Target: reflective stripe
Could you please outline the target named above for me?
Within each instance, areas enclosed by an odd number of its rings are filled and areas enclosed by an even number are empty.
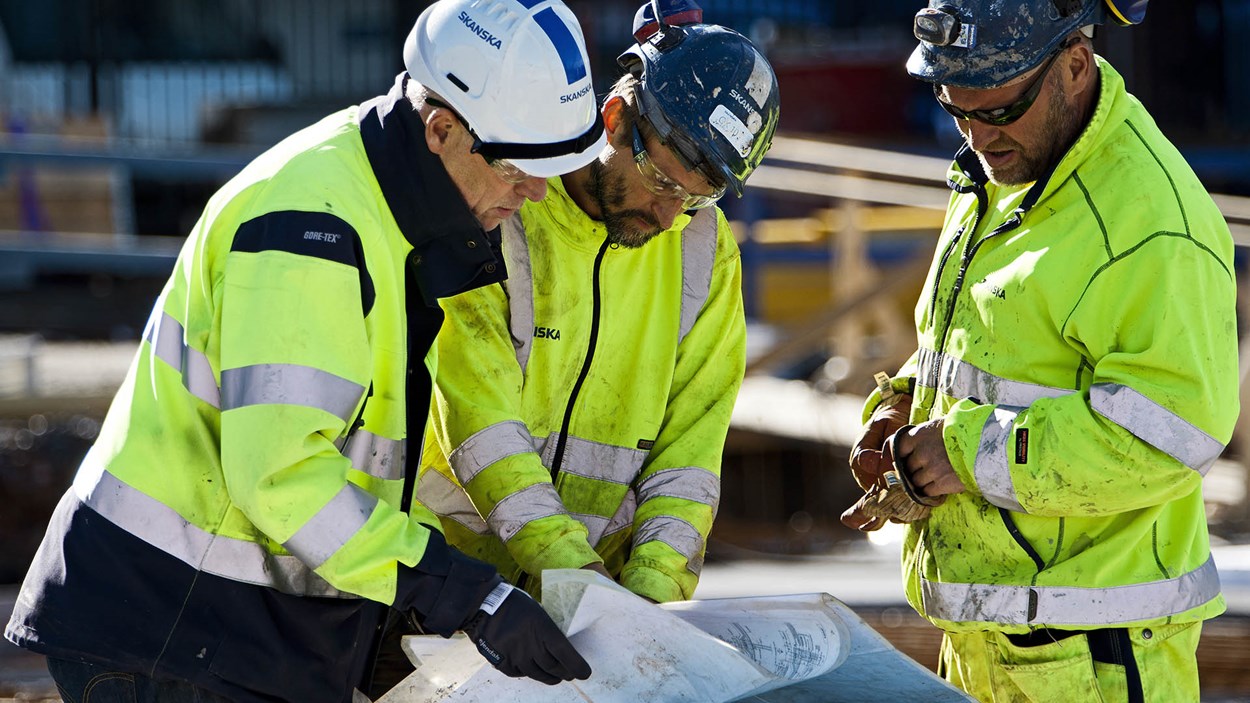
[[[977,486],[985,500],[996,506],[1017,512],[1026,512],[1018,501],[1011,476],[1007,445],[1013,433],[1015,419],[1023,408],[994,407],[983,427],[980,443],[974,465],[974,475]]]
[[[1175,578],[1138,584],[1101,588],[1018,586],[934,582],[922,579],[923,611],[930,617],[956,622],[990,622],[1012,625],[1042,624],[1051,625],[1111,625],[1171,616],[1205,604],[1219,595],[1220,587],[1216,566],[1210,557],[1201,567]],[[1036,601],[1034,616],[1030,618],[1030,601]]]
[[[648,455],[648,451],[596,442],[569,435],[566,442],[564,456],[560,468],[562,472],[587,478],[627,485],[633,483]]]
[[[606,532],[610,519],[604,516],[581,513],[570,513],[570,516],[577,520],[586,526],[588,532],[587,539],[587,543],[593,547],[600,541]]]
[[[487,523],[483,520],[466,492],[442,473],[431,469],[422,473],[417,484],[416,492],[418,501],[441,518],[450,518],[476,534],[487,534],[489,530]]]
[[[986,404],[1026,408],[1039,399],[1060,397],[1074,393],[1074,390],[1010,380],[989,373],[971,364],[949,355],[941,355],[927,349],[921,349],[919,355],[918,384],[927,385],[939,356],[941,361],[936,390],[958,399],[975,398]]]
[[[638,501],[633,489],[629,489],[623,499],[621,503],[613,516],[608,522],[600,539],[608,537],[621,531],[632,527],[633,522],[637,507]],[[597,541],[589,543],[595,545]]]
[[[346,445],[340,452],[351,461],[352,468],[380,479],[395,480],[403,478],[407,441],[385,438],[364,430],[358,430],[349,437]]]
[[[357,597],[337,590],[296,557],[272,554],[260,544],[245,540],[212,534],[190,523],[170,507],[126,484],[107,472],[101,472],[97,482],[90,486],[75,484],[75,492],[86,505],[123,530],[198,570],[240,582],[269,587],[288,594],[308,596],[351,598]]]
[[[696,212],[682,232],[681,242],[682,250],[682,296],[679,345],[692,329],[709,295],[718,241],[716,208],[706,208]]]
[[[477,474],[487,467],[509,456],[536,451],[533,440],[526,425],[522,421],[510,420],[486,427],[473,434],[452,451],[448,460],[456,476],[462,485],[470,483]]]
[[[498,502],[487,518],[487,522],[495,533],[506,543],[527,524],[535,520],[556,515],[568,514],[553,485],[549,483],[538,483],[507,496]]]
[[[535,321],[532,265],[527,241],[520,214],[518,213],[501,223],[502,248],[509,277],[503,283],[509,297],[510,330],[518,362],[522,372],[526,370],[533,343]]]
[[[1091,405],[1095,411],[1129,431],[1135,436],[1205,476],[1224,449],[1224,444],[1193,425],[1180,416],[1130,387],[1118,384],[1095,384],[1090,391]]]
[[[145,338],[153,348],[153,354],[181,374],[184,387],[194,396],[215,408],[220,408],[220,393],[208,357],[202,352],[191,347],[186,343],[184,328],[176,319],[161,310],[162,298],[153,311],[145,330]]]
[[[351,422],[357,405],[365,391],[364,387],[351,381],[312,367],[288,364],[261,364],[222,371],[222,410],[226,411],[252,405],[269,404],[296,405],[321,409],[341,419],[346,424]]]
[[[716,474],[700,467],[684,467],[658,471],[639,484],[638,489],[639,502],[643,503],[655,497],[676,497],[707,505],[715,509],[719,503],[720,491],[720,479]]]
[[[378,499],[358,486],[348,483],[332,499],[315,514],[293,535],[282,546],[314,569],[320,566],[362,529],[377,505]]]
[[[693,525],[679,518],[671,516],[657,516],[647,520],[639,527],[634,539],[634,550],[649,542],[663,542],[687,558],[687,569],[697,575],[701,572],[704,538]]]

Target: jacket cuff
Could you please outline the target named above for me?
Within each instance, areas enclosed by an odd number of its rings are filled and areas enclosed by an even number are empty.
[[[442,534],[431,530],[426,548],[420,561],[413,567],[398,564],[396,609],[402,612],[414,610],[419,617],[422,628],[447,638],[473,616],[492,589],[503,581],[494,566],[467,556],[448,546]]]
[[[662,603],[688,599],[683,593],[681,587],[671,576],[657,569],[643,566],[627,566],[620,576],[620,584],[637,595],[648,598],[658,603]]]
[[[987,419],[994,410],[994,406],[980,404],[970,399],[964,399],[955,404],[944,417],[943,438],[948,458],[954,471],[969,492],[977,494],[981,492],[975,478],[975,463],[980,449],[982,433]]]
[[[861,415],[861,424],[866,425],[870,420],[872,415],[883,401],[880,387],[874,387],[873,391],[868,396],[863,407]],[[916,380],[914,376],[898,376],[890,379],[889,385],[896,394],[915,395]]]

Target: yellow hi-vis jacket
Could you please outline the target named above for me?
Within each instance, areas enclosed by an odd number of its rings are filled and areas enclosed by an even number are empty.
[[[550,181],[546,200],[528,204],[502,228],[508,280],[442,301],[448,318],[436,344],[445,356],[455,349],[456,360],[440,367],[417,497],[442,517],[448,541],[468,554],[495,564],[504,576],[515,580],[524,572],[536,577],[547,568],[576,568],[599,560],[629,590],[661,602],[692,597],[719,497],[720,463],[729,420],[745,367],[745,332],[739,252],[724,216],[715,208],[680,215],[672,228],[636,250],[608,244],[605,227],[579,209],[557,178]]]
[[[1220,213],[1192,171],[1110,66],[1099,58],[1100,96],[1088,126],[1050,174],[1030,186],[1000,187],[988,183],[973,153],[962,149],[948,177],[953,193],[938,250],[916,310],[919,350],[899,374],[898,387],[914,384],[913,423],[944,417],[946,454],[967,489],[907,528],[903,556],[907,600],[924,616],[946,631],[999,630],[1019,633],[1040,626],[1080,629],[1190,621],[1213,617],[1225,608],[1211,556],[1201,490],[1202,479],[1229,439],[1239,408],[1233,241]]]
[[[255,160],[210,199],[155,306],[137,355],[94,444],[58,508],[5,635],[14,642],[49,655],[187,681],[240,701],[346,701],[368,673],[373,639],[389,604],[407,608],[415,572],[438,518],[417,506],[404,513],[405,438],[424,431],[430,388],[427,354],[443,316],[434,298],[500,279],[496,243],[478,224],[438,159],[425,146],[424,127],[404,96],[402,75],[389,95],[330,116],[287,139]]]

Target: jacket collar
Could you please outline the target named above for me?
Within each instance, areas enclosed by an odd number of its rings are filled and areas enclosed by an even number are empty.
[[[436,299],[503,280],[506,276],[499,244],[499,231],[484,232],[437,156],[429,151],[424,138],[424,125],[406,98],[407,73],[400,73],[390,91],[361,105],[357,117],[366,154],[388,207],[400,230],[413,248],[408,264],[428,305],[436,305]]]

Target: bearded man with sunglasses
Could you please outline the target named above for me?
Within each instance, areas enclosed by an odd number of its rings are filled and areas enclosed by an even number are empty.
[[[658,26],[649,5],[639,11],[634,46],[619,59],[626,72],[601,105],[609,143],[592,164],[550,182],[546,200],[528,204],[502,227],[508,281],[444,301],[449,321],[437,344],[443,353],[471,354],[441,372],[417,497],[441,516],[450,543],[499,567],[503,574],[537,593],[543,569],[588,567],[617,580],[636,594],[660,602],[691,598],[699,576],[707,538],[718,503],[721,454],[746,359],[740,256],[727,221],[714,203],[729,189],[737,195],[770,146],[779,113],[778,87],[771,67],[747,39],[727,28],[699,23],[697,7],[684,1],[659,3],[665,26]]]
[[[547,190],[545,178],[585,166],[604,144],[580,26],[559,0],[500,0],[488,14],[470,0],[440,0],[421,13],[404,49],[405,66],[389,93],[332,115],[269,149],[216,193],[190,235],[152,315],[136,358],[95,443],[58,508],[21,591],[5,637],[43,654],[65,700],[204,701],[347,703],[369,689],[383,625],[393,613],[444,637],[464,630],[499,671],[552,684],[590,676],[588,665],[535,600],[503,581],[495,568],[446,546],[435,516],[411,501],[437,357],[428,354],[443,317],[437,300],[502,279],[498,224]]]
[[[1092,26],[1109,20],[1128,25],[1143,19],[1146,2],[1090,0],[936,0],[914,18],[919,45],[908,63],[909,73],[932,84],[935,96],[966,137],[947,178],[953,192],[938,250],[917,309],[918,351],[865,405],[865,435],[853,452],[852,471],[867,490],[894,467],[937,507],[907,526],[903,562],[907,598],[915,609],[945,632],[940,661],[945,678],[984,701],[1192,701],[1200,698],[1195,654],[1202,622],[1225,608],[1210,552],[1201,482],[1228,442],[1239,410],[1233,245],[1227,225],[1200,182],[1111,66],[1091,49]],[[887,516],[865,514],[862,501],[843,515],[844,523],[865,530],[878,529]]]

